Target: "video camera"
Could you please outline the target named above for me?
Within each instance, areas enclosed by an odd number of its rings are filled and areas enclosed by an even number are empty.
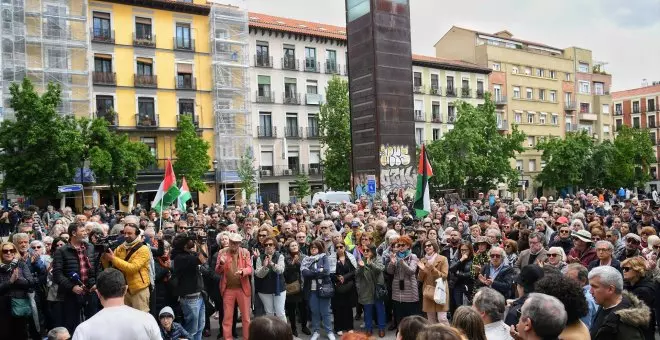
[[[104,253],[109,249],[114,249],[119,246],[121,242],[118,240],[119,236],[120,235],[108,235],[110,236],[103,237],[99,237],[94,245],[94,249],[96,253]]]

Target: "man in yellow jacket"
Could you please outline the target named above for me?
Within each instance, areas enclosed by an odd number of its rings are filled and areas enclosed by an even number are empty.
[[[104,263],[106,267],[110,265],[122,272],[124,275],[128,286],[128,290],[124,298],[126,305],[145,312],[149,313],[150,283],[150,278],[149,269],[151,254],[151,250],[141,240],[137,217],[133,216],[128,216],[124,218],[124,234],[125,242],[118,247],[115,251],[109,250],[103,255]]]

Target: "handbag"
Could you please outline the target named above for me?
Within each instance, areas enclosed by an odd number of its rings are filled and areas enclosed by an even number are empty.
[[[286,283],[286,291],[287,295],[291,295],[299,293],[301,290],[301,286],[299,280],[296,280],[290,283]]]
[[[19,318],[22,317],[27,317],[32,315],[32,310],[30,300],[27,298],[11,298],[11,310],[12,316]]]
[[[447,297],[445,284],[443,279],[439,277],[436,281],[435,291],[433,299],[437,305],[438,304],[443,305],[447,303]]]
[[[423,295],[424,299],[428,299],[433,300],[435,296],[435,294],[436,286],[430,285],[424,285],[423,290]]]
[[[388,291],[385,285],[383,284],[375,284],[375,296],[377,300],[384,300],[386,299],[388,295]]]
[[[345,294],[351,291],[352,288],[353,290],[354,285],[354,281],[350,280],[352,281],[346,281],[342,284],[338,282],[337,283],[335,290],[336,288],[336,293],[341,294]]]
[[[323,283],[321,279],[317,279],[317,288],[318,296],[322,298],[332,298],[334,294],[334,286],[331,282]]]

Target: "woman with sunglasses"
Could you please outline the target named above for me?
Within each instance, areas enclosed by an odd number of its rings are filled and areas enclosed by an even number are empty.
[[[568,224],[561,224],[558,231],[554,234],[552,242],[548,245],[551,247],[561,247],[564,251],[564,253],[569,253],[574,246],[572,237],[571,236],[571,230]]]
[[[447,279],[449,270],[448,261],[446,257],[438,253],[439,248],[436,240],[427,240],[423,243],[425,255],[418,264],[418,280],[423,283],[423,294],[422,309],[427,315],[427,317],[432,324],[438,322],[448,324],[447,313],[449,305],[449,297],[445,304],[439,304],[434,301],[435,288],[437,279],[442,278],[445,286],[445,291],[448,297],[450,296]]]
[[[387,267],[387,272],[393,276],[392,293],[393,306],[395,318],[395,324],[397,324],[406,316],[418,314],[420,309],[418,289],[418,282],[416,278],[416,274],[417,266],[419,261],[416,255],[411,252],[412,240],[409,236],[400,236],[397,241],[397,251],[390,254],[390,258]]]
[[[621,268],[623,272],[624,288],[627,291],[632,293],[643,302],[647,306],[651,306],[651,318],[648,326],[644,331],[646,340],[653,340],[655,331],[656,323],[655,303],[657,296],[657,286],[650,271],[649,273],[646,268],[646,261],[641,255],[624,260],[621,264]]]
[[[358,253],[356,249],[364,247],[355,247],[353,251],[359,254],[355,258],[351,253],[346,251],[346,244],[340,240],[335,246],[336,252],[329,256],[332,272],[332,265],[335,264],[334,279],[336,287],[334,296],[332,298],[332,310],[334,318],[334,330],[339,336],[344,333],[353,329],[353,307],[356,307],[357,293],[355,286],[355,272],[357,268],[357,264],[356,259],[364,258],[365,254],[361,249]],[[361,237],[366,237],[364,232]]]
[[[0,328],[2,331],[2,337],[9,339],[28,339],[28,321],[32,316],[31,312],[29,317],[18,317],[13,315],[12,310],[12,299],[24,301],[28,300],[28,292],[35,288],[37,284],[37,280],[32,274],[26,262],[19,258],[17,247],[12,243],[3,241],[0,245],[1,254],[0,267],[0,294]]]
[[[543,264],[543,266],[553,267],[563,273],[567,265],[566,260],[566,256],[563,248],[559,247],[550,247],[546,253],[547,256],[546,260]]]
[[[358,267],[356,273],[356,279],[358,302],[363,305],[364,311],[365,330],[369,336],[373,333],[374,308],[376,313],[375,317],[379,331],[379,335],[381,338],[385,336],[385,307],[384,300],[388,297],[379,298],[377,295],[377,284],[381,287],[385,287],[385,282],[383,274],[384,266],[380,258],[376,253],[376,246],[363,246],[362,252],[365,256],[357,260]]]
[[[467,241],[463,241],[459,247],[460,257],[458,261],[452,263],[451,267],[449,269],[455,279],[451,293],[452,301],[450,305],[452,312],[459,306],[464,304],[464,301],[472,296],[474,291],[475,277],[472,272],[473,256],[473,248],[471,243]]]
[[[263,241],[265,251],[257,257],[256,262],[255,279],[259,279],[261,283],[255,291],[258,295],[263,304],[266,315],[274,315],[286,322],[285,309],[286,291],[285,282],[283,274],[284,270],[284,257],[281,253],[277,251],[277,242],[274,237],[270,236]]]

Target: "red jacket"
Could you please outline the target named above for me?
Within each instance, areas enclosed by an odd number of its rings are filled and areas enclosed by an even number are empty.
[[[596,251],[594,247],[589,247],[581,254],[579,254],[578,250],[575,248],[571,249],[568,255],[578,259],[581,264],[587,268],[589,267],[590,262],[598,258],[597,257]]]
[[[253,272],[251,256],[248,250],[244,248],[239,248],[239,253],[237,261],[237,271],[242,269],[243,273],[241,280],[241,286],[243,291],[246,296],[251,296],[250,276]],[[229,253],[229,248],[225,248],[218,252],[217,262],[215,272],[221,275],[220,288],[221,293],[224,295],[226,288],[226,275],[222,274],[231,270],[232,261],[231,256]],[[221,258],[224,257],[225,263],[221,265]]]

